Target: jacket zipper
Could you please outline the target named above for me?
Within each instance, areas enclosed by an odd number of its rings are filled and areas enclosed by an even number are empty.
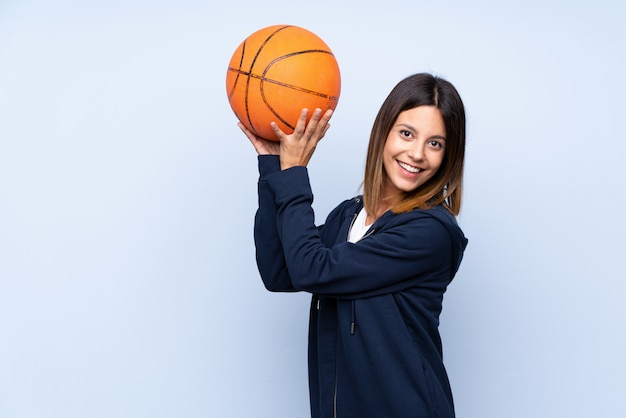
[[[333,418],[337,418],[337,389],[338,383],[337,385],[338,377],[337,364],[337,360],[336,358],[335,371],[334,391],[333,402]]]
[[[337,418],[337,398],[338,376],[338,368],[337,359],[335,359],[335,377],[334,382],[333,405],[333,418]],[[358,216],[358,213],[354,213],[348,232],[348,236]],[[357,242],[369,236],[374,233],[375,229],[371,229],[371,230],[357,241]],[[353,322],[351,325],[351,334],[353,334],[355,325]],[[357,199],[356,202],[359,203],[361,199]],[[318,301],[318,311],[319,309],[319,299]]]
[[[362,240],[372,235],[375,231],[375,229],[371,229],[371,230],[358,240],[357,242]]]
[[[358,216],[358,213],[355,213],[353,216],[352,220],[348,229],[348,231],[347,235],[346,240],[349,240],[350,234],[353,226]]]
[[[356,242],[360,241],[367,237],[371,235],[375,232],[375,228],[372,228],[362,237],[357,240]],[[358,213],[355,213],[349,227],[348,232],[348,237],[349,235],[351,230],[358,216]]]

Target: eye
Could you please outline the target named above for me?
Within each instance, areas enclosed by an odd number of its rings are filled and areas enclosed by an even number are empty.
[[[405,129],[401,129],[399,132],[400,136],[403,138],[408,139],[412,138],[412,134],[411,131]]]
[[[435,140],[433,139],[428,142],[429,145],[435,148],[440,149],[444,148],[444,144],[440,141],[439,140]]]

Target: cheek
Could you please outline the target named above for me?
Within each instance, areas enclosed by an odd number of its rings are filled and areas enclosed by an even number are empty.
[[[430,158],[431,166],[432,167],[437,169],[434,171],[438,171],[441,167],[445,158],[445,151],[443,152],[438,152],[433,154],[431,160]]]
[[[383,171],[387,172],[386,171],[388,167],[389,169],[388,165],[392,163],[394,160],[392,151],[389,146],[385,145],[385,147],[383,150],[382,163],[383,161]]]
[[[438,175],[442,174],[443,170],[443,158],[442,158],[438,160],[435,171],[434,169],[431,177],[434,177]]]
[[[383,178],[388,178],[388,174],[389,168],[390,170],[389,164],[387,161],[387,159],[384,159],[383,162],[382,172]]]
[[[440,170],[442,165],[443,165],[443,158],[439,158],[436,163],[437,170],[435,171],[439,171]]]

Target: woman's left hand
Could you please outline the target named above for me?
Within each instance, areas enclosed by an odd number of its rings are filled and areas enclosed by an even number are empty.
[[[318,108],[314,110],[307,125],[308,109],[304,108],[301,112],[293,133],[289,135],[285,134],[275,123],[271,124],[272,129],[280,141],[280,157],[281,171],[296,166],[307,166],[314,152],[317,145],[330,127],[329,121],[333,113],[330,109],[322,114],[322,110]]]

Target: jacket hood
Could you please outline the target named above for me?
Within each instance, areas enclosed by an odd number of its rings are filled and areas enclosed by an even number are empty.
[[[424,211],[438,220],[444,225],[451,238],[452,246],[452,256],[453,266],[451,280],[453,279],[460,266],[464,252],[468,244],[468,240],[463,233],[457,222],[456,218],[443,206],[438,206],[428,210]]]
[[[455,216],[450,213],[442,204],[429,209],[415,209],[404,216],[415,217],[429,216],[436,219],[443,225],[450,236],[452,244],[452,249],[451,259],[453,264],[452,273],[450,280],[452,280],[459,268],[462,261],[464,252],[467,246],[468,241],[458,223]],[[355,217],[363,207],[363,197],[360,195],[349,200],[350,210],[347,211],[346,216]],[[372,226],[376,228],[385,224],[393,219],[395,214],[388,212],[380,217]]]

